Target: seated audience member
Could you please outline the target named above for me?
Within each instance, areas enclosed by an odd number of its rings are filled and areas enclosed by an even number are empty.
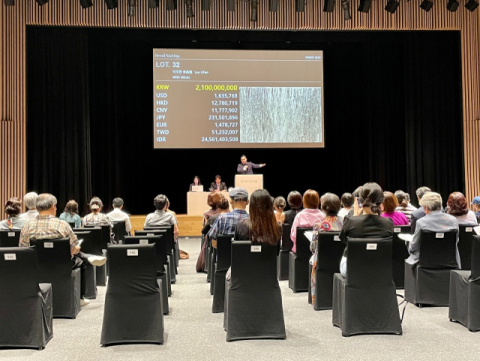
[[[323,221],[315,223],[313,230],[313,236],[310,248],[313,254],[310,263],[312,264],[311,283],[312,304],[315,304],[316,271],[318,255],[318,232],[332,232],[341,231],[343,224],[343,218],[338,215],[341,203],[337,195],[331,193],[327,193],[321,196],[321,211],[326,215]]]
[[[230,204],[227,198],[222,195],[224,194],[219,194],[221,200],[217,207],[217,211],[219,212],[209,217],[208,220],[204,226],[202,230],[202,235],[207,235],[217,218],[220,214],[229,213],[230,211]]]
[[[449,195],[447,202],[448,211],[445,211],[449,214],[453,216],[457,219],[459,225],[476,225],[478,224],[476,215],[473,211],[469,210],[467,206],[467,202],[463,194],[459,192],[454,192]]]
[[[411,219],[410,220],[412,228],[412,235],[415,231],[417,221],[426,215],[424,208],[420,206],[420,207],[415,210],[411,215]],[[431,192],[431,189],[427,187],[423,186],[424,187],[421,187],[416,190],[416,194],[419,202],[420,205],[422,203],[420,202],[422,198],[426,193]]]
[[[342,208],[339,210],[338,215],[339,216],[343,218],[349,213],[353,206],[355,199],[355,197],[350,193],[344,193],[341,197],[341,204]]]
[[[250,217],[246,211],[246,208],[249,202],[248,197],[248,193],[245,188],[238,187],[232,189],[229,194],[233,211],[228,213],[218,215],[217,219],[209,231],[208,236],[212,241],[212,246],[216,249],[216,244],[217,234],[234,235],[238,221]],[[272,207],[272,213],[273,211],[273,205]]]
[[[363,213],[349,218],[344,222],[340,235],[340,239],[344,244],[348,244],[348,238],[385,238],[393,236],[393,223],[391,219],[380,216],[380,206],[383,201],[384,197],[382,189],[377,183],[371,182],[364,185],[361,189],[358,198],[362,206]],[[348,245],[345,249],[340,265],[340,271],[343,277],[346,277],[348,250]]]
[[[107,214],[107,217],[112,221],[124,221],[125,223],[125,229],[128,235],[129,233],[130,235],[131,227],[131,223],[129,217],[129,215],[123,211],[124,202],[122,198],[117,197],[112,201],[113,211]]]
[[[226,184],[223,182],[221,182],[221,177],[220,175],[216,175],[215,178],[215,182],[212,182],[210,187],[210,191],[212,192],[216,192],[225,191],[227,190]]]
[[[23,199],[24,204],[28,210],[27,212],[21,214],[19,217],[24,218],[27,220],[33,219],[37,217],[39,213],[38,212],[36,208],[36,200],[38,196],[38,194],[34,192],[30,192],[26,194],[25,195]]]
[[[18,230],[22,229],[24,225],[28,220],[26,217],[19,217],[22,209],[22,204],[20,200],[16,197],[12,197],[6,202],[5,207],[5,213],[7,214],[7,218],[0,222],[0,230]]]
[[[286,206],[286,202],[284,198],[282,196],[278,196],[280,197],[275,198],[273,204],[273,208],[274,206],[276,220],[281,223],[282,223],[282,218],[283,210],[284,210]]]
[[[154,213],[150,213],[146,218],[145,222],[144,227],[164,226],[173,225],[174,227],[174,238],[177,239],[179,232],[177,221],[174,214],[170,212],[167,212],[167,207],[168,199],[165,195],[161,194],[154,198],[154,203],[156,210]]]
[[[208,195],[207,199],[207,203],[210,208],[210,209],[204,212],[203,225],[207,224],[208,219],[214,215],[218,214],[218,212],[217,208],[219,203],[221,202],[223,195],[218,193],[213,192]]]
[[[408,218],[401,212],[396,211],[397,207],[398,207],[398,203],[397,199],[393,193],[386,191],[388,192],[384,192],[384,200],[382,204],[383,208],[383,213],[380,215],[383,217],[387,217],[392,219],[394,225],[409,225]]]
[[[74,228],[79,228],[81,225],[81,219],[79,215],[78,214],[78,205],[76,201],[74,200],[70,200],[66,205],[63,213],[60,215],[59,219],[68,222],[72,222],[76,223]]]
[[[194,186],[198,186],[202,185],[199,177],[197,176],[195,176],[193,180],[193,183],[190,184],[190,187],[189,191],[192,191],[192,187]]]
[[[348,218],[359,215],[363,213],[361,203],[359,199],[359,196],[362,189],[362,186],[358,186],[352,194],[354,198],[353,208],[349,210],[349,212],[343,217],[345,222]]]
[[[429,192],[423,195],[420,201],[420,205],[424,208],[426,215],[417,221],[416,229],[411,242],[407,245],[410,256],[406,261],[411,264],[417,263],[420,255],[420,236],[421,230],[425,230],[444,233],[453,230],[458,230],[458,223],[456,218],[449,214],[444,213],[441,211],[442,205],[442,199],[439,193]],[[459,254],[457,247],[456,255],[458,266],[461,267]],[[458,231],[457,233],[457,244],[458,242]]]
[[[304,210],[298,213],[293,222],[290,236],[293,243],[292,251],[295,253],[296,251],[296,233],[298,227],[313,227],[315,223],[323,221],[325,215],[322,211],[318,209],[319,203],[320,202],[318,193],[314,190],[307,190],[304,194],[303,198],[303,202]]]
[[[91,213],[84,217],[82,224],[89,226],[95,226],[110,225],[110,233],[112,233],[113,228],[113,224],[109,218],[106,214],[100,213],[103,208],[103,203],[99,197],[93,197],[90,202],[89,206],[91,211]]]
[[[399,190],[395,192],[395,197],[396,197],[399,204],[395,211],[400,212],[402,212],[407,218],[410,223],[411,220],[411,216],[412,214],[417,208],[411,205],[410,202],[410,196],[408,193],[401,191],[403,190]]]
[[[290,210],[284,211],[282,214],[281,219],[281,223],[284,224],[288,224],[292,225],[296,216],[300,211],[302,207],[303,199],[301,194],[297,191],[293,191],[288,194],[287,200]]]
[[[480,196],[475,196],[477,197],[474,197],[471,203],[473,210],[474,211],[477,218],[477,222],[479,222],[480,224]]]
[[[36,203],[36,207],[39,213],[38,217],[32,220],[26,222],[20,234],[19,247],[30,247],[30,239],[46,239],[69,238],[70,242],[72,259],[72,269],[81,268],[82,275],[81,290],[81,297],[82,295],[81,305],[85,305],[90,302],[83,298],[85,290],[85,261],[97,266],[105,265],[106,257],[90,255],[81,253],[77,238],[68,223],[55,217],[57,209],[56,207],[57,201],[53,195],[49,194],[40,194],[37,199]]]

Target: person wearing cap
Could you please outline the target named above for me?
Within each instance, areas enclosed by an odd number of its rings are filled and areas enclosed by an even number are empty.
[[[477,197],[474,197],[471,203],[474,212],[478,222],[480,223],[480,196],[475,196]]]
[[[216,249],[216,242],[217,234],[231,235],[235,234],[236,226],[239,220],[249,218],[246,208],[249,202],[248,197],[248,193],[246,189],[239,187],[232,189],[229,194],[233,211],[231,212],[219,215],[209,232],[208,236],[212,241],[212,246]]]
[[[237,167],[237,172],[240,174],[254,174],[253,172],[253,168],[261,168],[265,166],[267,164],[255,164],[251,162],[247,162],[247,158],[244,154],[241,157],[241,162]]]
[[[108,216],[102,213],[100,213],[103,208],[103,203],[99,197],[93,197],[90,202],[89,207],[90,207],[91,213],[84,217],[82,224],[90,226],[105,225],[110,225],[110,232],[112,234],[113,224]]]
[[[128,214],[122,211],[124,203],[123,199],[118,197],[112,201],[112,203],[114,210],[107,214],[110,220],[115,221],[124,221],[125,223],[125,229],[128,235],[129,234],[130,234],[131,227],[131,223]]]

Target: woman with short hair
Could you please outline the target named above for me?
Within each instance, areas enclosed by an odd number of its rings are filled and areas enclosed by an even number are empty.
[[[408,219],[404,213],[396,211],[397,207],[398,207],[398,203],[397,199],[393,193],[387,191],[383,193],[384,195],[384,200],[382,204],[383,209],[383,213],[380,215],[383,217],[391,218],[394,225],[409,225]]]
[[[75,224],[75,228],[79,228],[81,225],[81,219],[79,215],[78,214],[78,203],[74,200],[70,200],[66,205],[64,211],[60,216],[59,219],[70,223],[74,222]]]
[[[5,213],[7,214],[7,218],[0,222],[0,229],[5,230],[21,230],[25,224],[28,220],[27,218],[19,217],[21,213],[22,209],[22,204],[18,197],[12,197],[6,202],[5,207]]]
[[[447,202],[447,206],[448,208],[447,213],[455,217],[459,225],[478,225],[477,218],[474,212],[468,209],[467,201],[464,196],[461,192],[454,192],[449,195]]]
[[[205,225],[210,217],[216,214],[218,214],[218,212],[217,208],[221,201],[223,196],[219,193],[215,192],[213,192],[208,195],[207,199],[207,203],[210,208],[210,209],[204,212],[203,225]]]
[[[338,215],[339,216],[343,218],[349,213],[353,206],[355,199],[355,197],[350,193],[343,193],[341,197],[341,204],[342,208],[339,210]]]
[[[290,210],[284,211],[281,216],[281,223],[284,224],[288,224],[292,225],[296,216],[300,211],[302,207],[303,199],[301,194],[297,191],[291,191],[288,196],[287,198],[287,202],[290,208]]]

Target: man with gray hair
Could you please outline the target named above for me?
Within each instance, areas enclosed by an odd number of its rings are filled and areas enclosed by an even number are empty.
[[[458,243],[458,222],[454,216],[441,212],[442,204],[442,199],[439,193],[429,192],[423,195],[420,201],[420,204],[423,208],[426,214],[426,216],[418,220],[416,229],[412,239],[409,243],[408,248],[410,255],[406,262],[413,264],[417,263],[420,255],[420,235],[422,230],[425,230],[439,233],[443,233],[455,230],[457,231],[457,245]],[[459,267],[460,267],[460,258],[457,246],[456,252],[456,256]]]
[[[30,247],[30,239],[45,239],[70,238],[70,250],[72,257],[72,269],[81,268],[82,283],[81,281],[81,294],[83,297],[85,290],[85,266],[84,262],[88,262],[95,266],[102,266],[106,261],[105,257],[90,255],[81,253],[78,239],[67,222],[56,218],[57,205],[57,201],[56,197],[47,193],[39,195],[36,201],[36,207],[39,213],[37,218],[27,221],[21,231],[19,242],[19,247]],[[85,305],[90,302],[82,298],[81,305]]]
[[[23,201],[28,210],[27,212],[21,214],[19,217],[23,218],[27,220],[35,219],[39,214],[36,207],[36,202],[38,195],[34,192],[30,192],[24,195]]]
[[[125,227],[127,234],[130,234],[131,227],[131,223],[128,214],[122,211],[124,203],[123,199],[118,197],[112,201],[112,203],[114,210],[107,214],[107,217],[112,221],[124,221],[125,223]]]
[[[426,215],[423,207],[419,206],[416,210],[412,212],[411,217],[411,229],[412,235],[415,231],[416,227],[416,223],[418,220]],[[416,191],[417,198],[419,202],[420,206],[421,204],[421,200],[425,194],[426,194],[432,190],[428,187],[424,186],[419,188]]]

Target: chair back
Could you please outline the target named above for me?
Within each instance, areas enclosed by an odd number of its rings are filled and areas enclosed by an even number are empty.
[[[19,245],[20,230],[11,231],[9,230],[0,230],[0,247],[18,247]]]
[[[233,235],[229,235],[217,234],[217,271],[219,272],[223,271],[227,271],[231,264],[231,247],[233,239]]]
[[[300,261],[302,260],[306,260],[308,261],[312,255],[312,253],[310,249],[310,240],[305,236],[305,232],[311,232],[313,231],[313,227],[297,227],[296,238],[296,259]]]
[[[155,246],[152,244],[128,244],[124,245],[109,245],[107,251],[107,255],[109,262],[109,278],[107,294],[111,294],[124,295],[128,297],[153,293],[158,292],[159,288],[157,281],[157,272],[155,254]]]
[[[68,221],[67,223],[69,224],[72,229],[76,228],[74,227],[76,226],[74,221],[72,222]]]
[[[150,236],[143,235],[139,236],[126,236],[123,242],[126,245],[134,245],[138,244],[142,245],[147,244],[154,244],[157,271],[163,273],[164,271],[164,266],[167,262],[166,244],[165,244],[163,235],[148,235]]]
[[[277,257],[278,247],[265,244],[256,243],[254,244],[250,241],[235,241],[231,242],[231,275],[233,284],[248,288],[250,290],[262,290],[272,286],[278,287],[277,272]]]
[[[476,235],[475,234],[472,238],[471,269],[471,274],[470,278],[474,280],[479,280],[480,278],[480,236]]]
[[[92,254],[94,253],[93,250],[94,235],[92,231],[80,231],[74,230],[74,233],[80,241],[81,238],[83,240],[80,246],[81,247],[81,251],[85,253]]]
[[[50,283],[54,284],[54,281],[60,277],[70,277],[72,267],[70,247],[70,238],[61,238],[57,239],[30,239],[30,245],[36,247],[38,264],[39,283]]]
[[[106,249],[107,249],[107,245],[111,242],[111,238],[110,237],[111,233],[110,226],[108,225],[84,225],[84,228],[100,228],[101,230],[101,237],[100,242],[101,250]]]
[[[75,234],[78,232],[91,232],[91,252],[87,252],[96,255],[103,256],[102,245],[103,245],[102,240],[102,228],[99,226],[95,227],[91,227],[79,228],[72,229]]]
[[[114,234],[114,238],[117,243],[124,240],[125,236],[127,235],[126,232],[126,228],[125,221],[112,221],[113,225],[113,227],[112,231]]]
[[[472,225],[459,225],[459,235],[458,250],[460,255],[461,265],[461,270],[470,270],[472,262],[472,242],[474,233],[473,228],[476,226]]]
[[[339,236],[341,232],[318,232],[318,249],[317,268],[319,271],[330,272],[332,273],[332,278],[334,273],[340,273],[339,267],[342,256],[345,248],[345,244],[341,242]]]
[[[0,304],[6,307],[3,311],[8,313],[8,306],[13,302],[17,303],[22,300],[36,297],[39,291],[39,286],[37,266],[37,255],[34,247],[27,248],[21,247],[2,247],[0,250],[0,291]]]
[[[347,268],[346,281],[346,285],[360,289],[371,289],[389,287],[393,286],[392,269],[392,237],[386,238],[347,238],[348,246]]]
[[[166,238],[167,250],[169,254],[171,254],[174,248],[174,235],[173,230],[174,232],[174,226],[172,225],[164,225],[160,226],[144,227],[144,230],[167,230]]]
[[[411,225],[403,225],[399,226],[394,226],[393,230],[394,230],[393,236],[392,247],[392,255],[393,279],[397,288],[404,288],[404,281],[405,267],[404,262],[409,256],[409,252],[404,240],[400,239],[399,235],[403,233],[411,234]]]
[[[457,231],[455,230],[447,232],[436,232],[421,230],[419,248],[420,252],[418,265],[427,269],[458,269],[458,266],[456,258],[457,242]]]
[[[283,224],[282,232],[281,251],[284,252],[290,252],[293,246],[293,243],[290,237],[292,225],[290,224]]]

